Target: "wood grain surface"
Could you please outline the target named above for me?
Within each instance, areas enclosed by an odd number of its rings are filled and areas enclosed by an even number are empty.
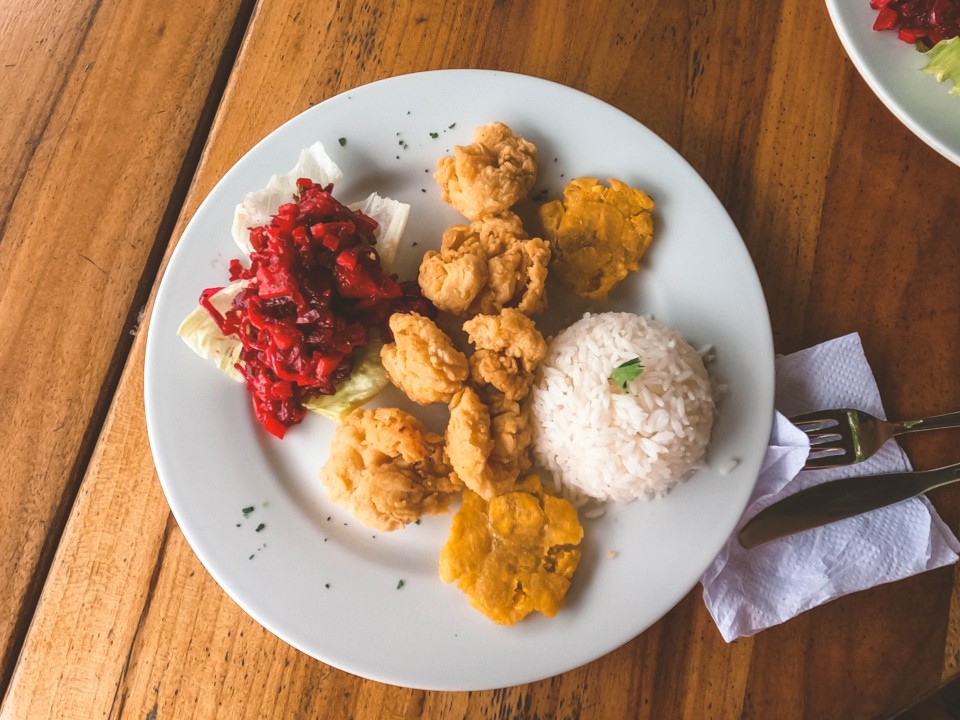
[[[0,507],[0,557],[7,579],[0,586],[0,680],[6,684],[118,377],[129,352],[131,337],[189,182],[220,94],[217,72],[242,5],[239,0],[204,9],[195,3],[98,2],[0,4],[0,335],[0,407],[4,407],[7,429],[0,437],[4,501]],[[147,59],[153,70],[142,71]]]
[[[556,80],[604,99],[646,124],[684,155],[717,193],[743,234],[766,292],[778,352],[789,352],[854,330],[860,333],[891,417],[960,409],[960,253],[956,228],[960,171],[916,139],[884,108],[851,67],[820,3],[791,0],[763,3],[494,0],[472,3],[273,0],[255,6],[129,2],[88,3],[34,17],[10,12],[0,26],[16,43],[0,46],[1,66],[22,56],[33,82],[21,85],[3,71],[1,90],[19,103],[0,132],[1,167],[0,208],[9,207],[0,224],[0,400],[14,411],[14,432],[0,439],[6,497],[0,513],[0,556],[14,581],[0,591],[7,668],[24,641],[0,710],[0,718],[539,718],[888,718],[960,671],[960,583],[951,567],[843,598],[750,639],[723,643],[696,590],[642,636],[588,666],[542,682],[490,692],[434,693],[391,687],[343,673],[295,651],[244,615],[202,568],[171,517],[153,468],[145,430],[142,390],[145,333],[139,330],[128,353],[126,338],[146,286],[156,280],[156,239],[174,245],[204,196],[233,163],[265,134],[309,106],[359,84],[406,72],[447,67],[499,68]],[[917,467],[956,461],[956,437],[944,432],[905,442]],[[57,27],[56,60],[33,57],[37,17]],[[948,487],[932,497],[950,527],[960,524],[960,494]],[[180,197],[197,136],[206,144],[182,207]],[[209,97],[224,57],[233,65],[222,97]],[[65,187],[88,194],[90,203],[63,203]],[[115,78],[137,56],[150,60],[119,82]],[[234,64],[230,35],[246,29]],[[208,135],[203,110],[220,103]],[[180,211],[172,233],[164,219]],[[126,360],[118,385],[111,375]]]

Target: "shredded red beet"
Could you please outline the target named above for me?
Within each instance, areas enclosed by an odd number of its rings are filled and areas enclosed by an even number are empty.
[[[960,35],[960,0],[870,0],[871,7],[879,12],[873,27],[878,31],[898,29],[898,36],[901,40],[912,44],[919,42],[930,47],[943,40]]]
[[[336,384],[348,377],[353,367],[354,350],[367,344],[371,330],[378,330],[389,338],[388,319],[393,312],[415,312],[433,317],[436,309],[421,295],[417,282],[400,282],[383,271],[375,248],[376,221],[358,211],[352,211],[332,196],[332,185],[322,187],[307,179],[298,179],[296,201],[281,206],[269,225],[249,229],[252,251],[247,269],[236,258],[230,262],[230,281],[246,280],[248,284],[234,299],[232,308],[221,316],[208,299],[221,288],[207,289],[199,299],[225,335],[239,336],[243,345],[239,369],[252,396],[255,415],[267,431],[282,439],[287,427],[301,421],[305,414],[304,400],[314,396],[335,394]]]

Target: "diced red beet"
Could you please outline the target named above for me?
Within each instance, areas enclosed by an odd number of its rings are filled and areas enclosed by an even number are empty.
[[[377,222],[362,213],[351,210],[332,197],[332,185],[322,187],[305,178],[298,179],[296,201],[281,205],[268,226],[250,228],[250,268],[246,268],[236,259],[230,261],[230,281],[246,280],[249,284],[235,297],[231,310],[221,315],[208,299],[221,288],[205,289],[199,301],[225,334],[239,337],[243,345],[240,369],[253,400],[255,415],[267,431],[281,439],[289,426],[300,422],[306,414],[303,402],[313,396],[335,394],[336,384],[348,377],[352,369],[354,350],[368,344],[371,329],[378,328],[389,338],[388,319],[393,312],[418,312],[433,318],[437,310],[421,295],[416,281],[401,283],[383,271],[374,245]]]
[[[931,47],[941,40],[948,39],[960,35],[960,0],[870,0],[870,6],[879,12],[873,26],[877,31],[898,30],[898,36],[902,41],[913,44],[920,42]]]

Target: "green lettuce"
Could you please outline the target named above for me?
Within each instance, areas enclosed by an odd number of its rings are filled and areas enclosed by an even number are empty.
[[[332,395],[322,395],[313,397],[303,403],[307,410],[326,416],[338,421],[342,420],[348,413],[370,400],[388,384],[388,378],[380,359],[380,349],[383,342],[372,339],[365,347],[357,351],[358,357],[349,377],[344,381],[336,386],[336,393]]]
[[[236,367],[240,360],[242,345],[240,339],[234,336],[225,336],[207,310],[199,304],[182,322],[177,331],[178,336],[200,357],[210,360],[222,371],[235,380],[243,382],[243,377]],[[213,306],[223,315],[231,308],[233,300],[240,291],[246,285],[246,281],[239,281],[225,287],[209,298]]]
[[[951,95],[960,96],[960,36],[947,40],[942,40],[926,53],[929,60],[923,70],[936,78],[938,82],[953,80],[953,86],[949,91]]]

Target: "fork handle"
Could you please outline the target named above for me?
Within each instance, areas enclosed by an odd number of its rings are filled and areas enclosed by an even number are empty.
[[[923,419],[903,421],[895,424],[894,435],[900,435],[912,432],[925,430],[942,429],[960,427],[960,411]]]

